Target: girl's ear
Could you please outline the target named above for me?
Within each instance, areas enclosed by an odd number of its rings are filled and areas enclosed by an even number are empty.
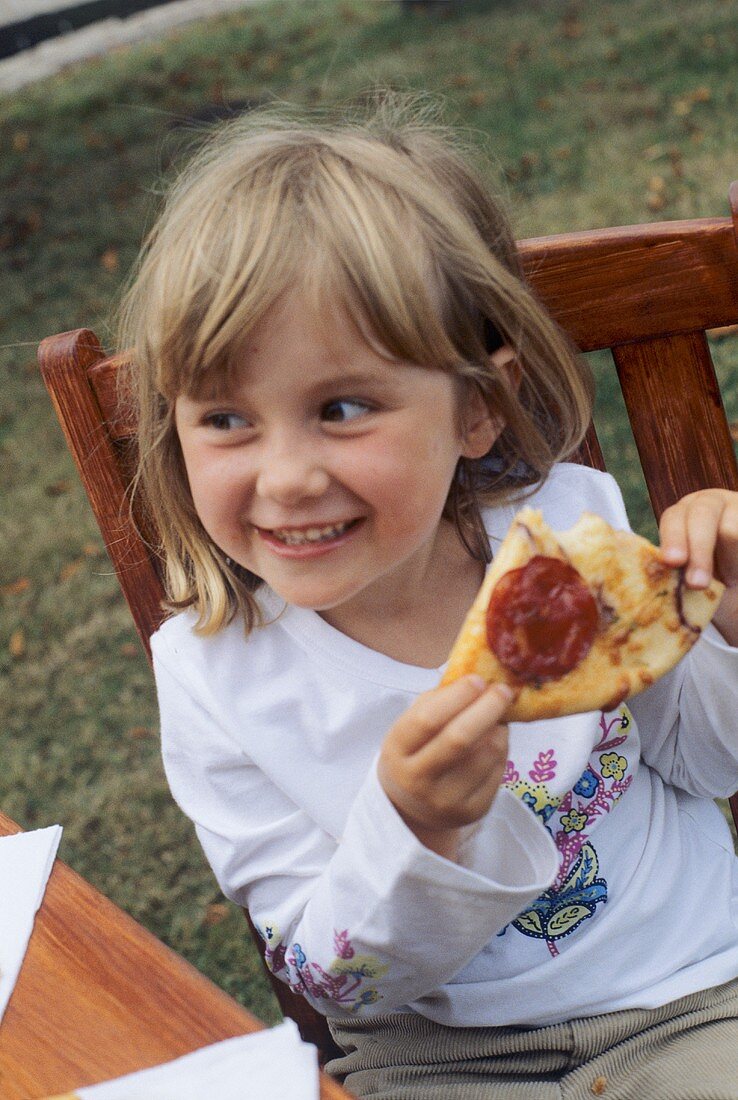
[[[506,375],[509,386],[515,393],[519,389],[522,376],[522,369],[513,349],[508,345],[504,345],[488,356],[488,360],[491,366]]]
[[[495,415],[489,410],[481,390],[476,386],[472,386],[466,398],[463,413],[464,429],[462,439],[464,457],[471,459],[481,458],[490,450],[505,426],[505,420],[501,414]],[[521,369],[514,352],[507,344],[488,355],[488,360],[492,367],[506,375],[508,383],[512,390],[517,392],[521,379]]]

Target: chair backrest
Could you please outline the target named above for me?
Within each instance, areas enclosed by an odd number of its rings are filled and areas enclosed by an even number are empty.
[[[738,490],[738,468],[705,331],[738,323],[738,182],[730,187],[731,217],[677,221],[545,237],[521,242],[520,249],[526,273],[540,298],[582,351],[611,348],[655,516],[684,494],[703,487],[719,486]],[[39,360],[44,378],[146,652],[150,655],[149,638],[163,619],[161,571],[154,532],[146,532],[144,515],[132,518],[126,494],[135,464],[135,424],[120,410],[116,381],[122,359],[106,357],[94,333],[84,329],[49,337],[40,345]],[[326,1057],[334,1048],[323,1017],[269,974],[283,1012],[295,1019],[304,1038],[316,1044]],[[576,458],[604,470],[603,455],[593,426]],[[738,824],[738,795],[730,804]]]

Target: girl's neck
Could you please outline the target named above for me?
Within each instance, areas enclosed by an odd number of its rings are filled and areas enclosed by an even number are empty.
[[[319,613],[324,620],[354,640],[397,661],[425,668],[436,668],[444,663],[483,578],[484,566],[470,556],[452,525],[442,520],[436,541],[423,569],[415,569],[411,577],[401,570],[394,579],[383,578],[381,600],[371,591],[364,592],[361,600]]]

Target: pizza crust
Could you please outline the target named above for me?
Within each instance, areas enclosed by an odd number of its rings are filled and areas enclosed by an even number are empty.
[[[448,683],[473,672],[490,682],[506,682],[520,691],[506,713],[509,720],[522,722],[600,709],[610,710],[656,681],[688,652],[716,611],[724,586],[715,579],[704,591],[686,588],[682,571],[663,564],[659,550],[647,540],[631,532],[615,530],[600,517],[586,512],[567,532],[553,532],[538,511],[526,507],[518,513],[491,564],[450,655],[442,683]],[[527,564],[536,554],[568,562],[578,571],[599,605],[599,627],[592,646],[579,664],[560,678],[536,682],[523,682],[502,666],[488,645],[486,617],[491,594],[502,575]]]

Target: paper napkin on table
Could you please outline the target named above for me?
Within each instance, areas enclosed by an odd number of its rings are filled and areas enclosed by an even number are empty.
[[[274,1028],[222,1041],[153,1068],[137,1072],[97,1085],[81,1088],[57,1100],[193,1100],[319,1100],[319,1083],[317,1049],[300,1038],[296,1024],[288,1019]]]
[[[33,927],[35,915],[41,904],[62,833],[62,826],[54,825],[47,828],[0,837],[0,1021],[11,997],[26,951]]]

